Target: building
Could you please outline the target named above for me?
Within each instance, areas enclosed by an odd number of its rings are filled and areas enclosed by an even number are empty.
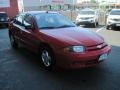
[[[18,4],[17,0],[0,0],[0,12],[6,12],[10,18],[13,18],[15,15],[19,13]]]
[[[103,2],[99,4],[99,7],[105,11],[106,10],[111,10],[113,8],[120,8],[120,1],[116,1],[118,2]]]
[[[74,5],[75,3],[76,5],[77,0],[23,0],[23,4],[24,8],[23,6],[24,11],[33,10],[62,10],[71,9]]]

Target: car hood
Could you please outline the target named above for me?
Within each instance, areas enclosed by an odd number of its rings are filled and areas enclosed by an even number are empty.
[[[97,45],[104,42],[103,38],[97,34],[93,32],[83,28],[79,27],[70,27],[72,28],[67,28],[53,29],[41,30],[40,32],[44,33],[46,35],[61,41],[62,42],[66,44],[75,45],[79,45],[90,46]]]
[[[120,15],[109,15],[108,18],[119,19],[120,19]]]

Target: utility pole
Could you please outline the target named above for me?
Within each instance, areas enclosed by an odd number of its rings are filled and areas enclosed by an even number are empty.
[[[117,8],[117,0],[115,2],[115,8]]]

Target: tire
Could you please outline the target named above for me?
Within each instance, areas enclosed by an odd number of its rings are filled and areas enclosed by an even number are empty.
[[[11,34],[9,34],[11,46],[16,49],[17,47],[18,49],[18,45],[16,41],[15,40],[14,36]]]
[[[77,26],[80,26],[80,23],[76,23]]]
[[[92,24],[92,27],[95,28],[97,27],[97,23],[96,22]]]
[[[55,60],[54,55],[51,49],[47,47],[43,47],[41,51],[40,52],[40,57],[43,67],[47,70],[51,70],[49,71],[53,70],[53,69],[55,65]]]
[[[108,30],[111,30],[113,28],[109,26],[106,26],[107,31]]]
[[[109,30],[109,26],[106,26],[106,29]]]
[[[99,25],[98,21],[96,25],[99,26]]]

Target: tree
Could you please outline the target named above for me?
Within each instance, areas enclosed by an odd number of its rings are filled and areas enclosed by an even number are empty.
[[[96,0],[91,0],[90,2],[92,3],[96,3]]]

